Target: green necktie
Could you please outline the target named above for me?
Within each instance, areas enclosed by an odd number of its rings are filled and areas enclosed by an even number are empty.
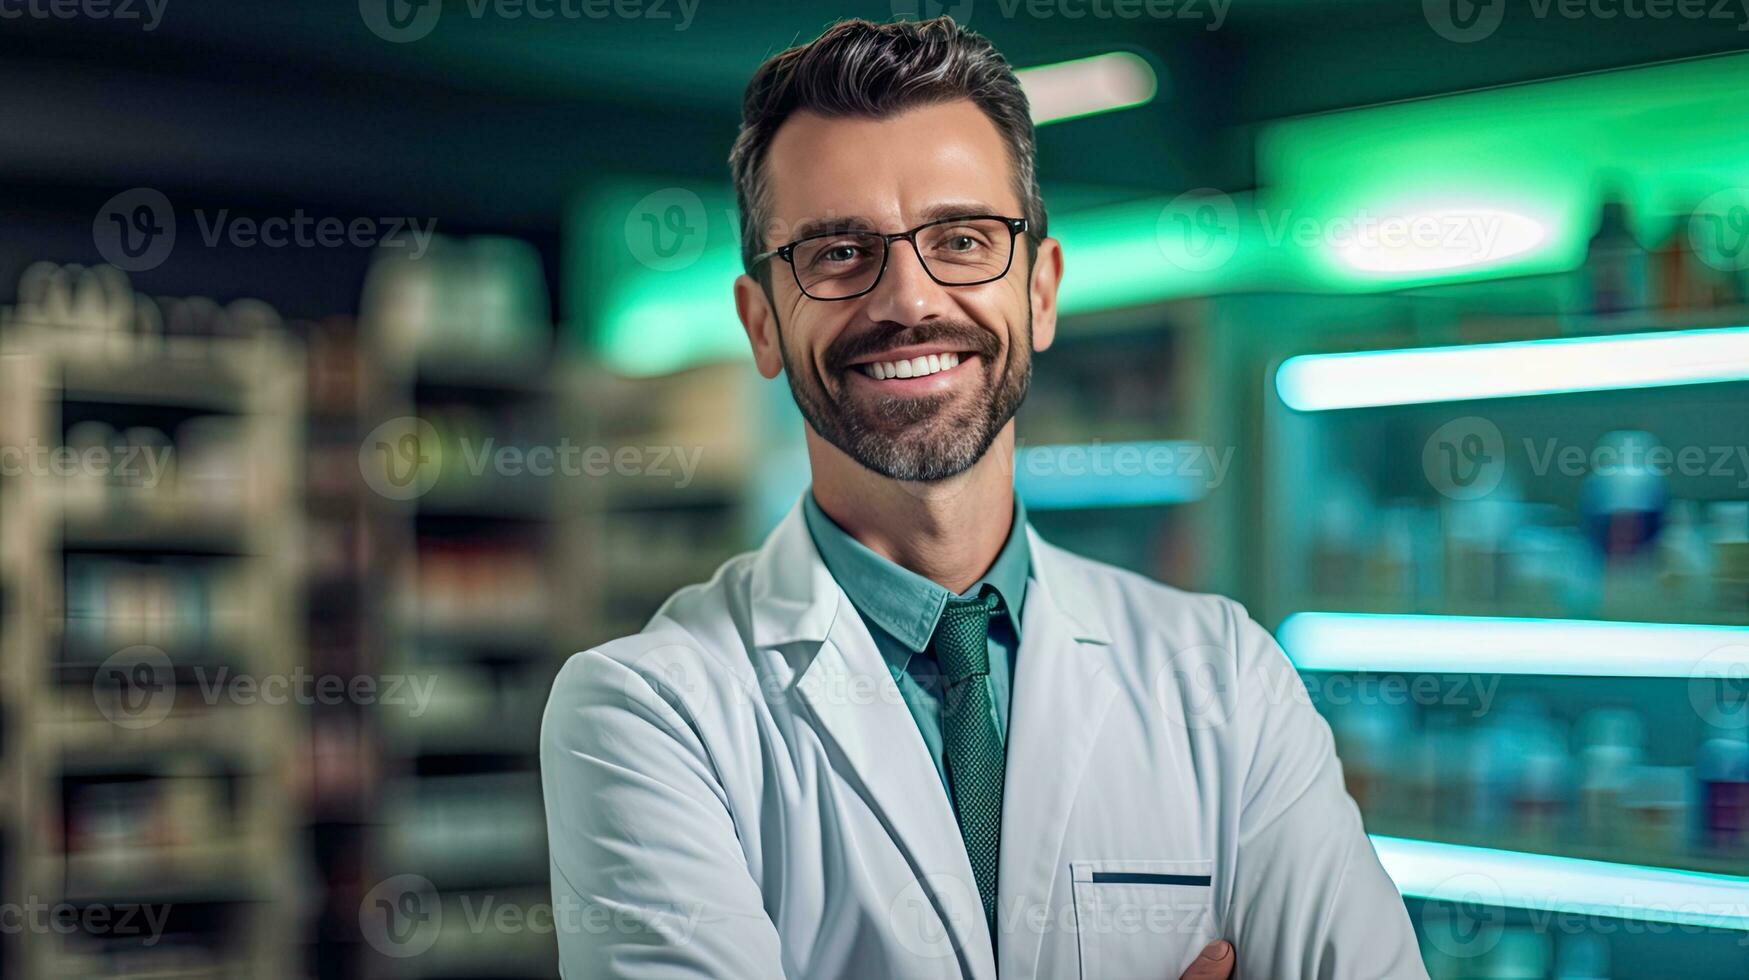
[[[943,720],[944,753],[955,811],[991,931],[995,938],[998,861],[1004,781],[1004,744],[995,722],[989,683],[988,619],[999,602],[998,594],[987,588],[984,596],[949,599],[938,622],[931,646],[945,682]]]

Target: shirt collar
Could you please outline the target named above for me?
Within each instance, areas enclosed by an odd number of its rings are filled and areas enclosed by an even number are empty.
[[[861,613],[914,654],[925,650],[946,602],[954,596],[947,589],[874,552],[837,525],[819,507],[810,489],[804,494],[803,507],[806,524],[826,567]],[[1018,637],[1027,580],[1031,571],[1024,506],[1016,494],[1011,529],[1007,540],[987,573],[962,595],[977,595],[988,584],[1001,597],[1003,610]]]

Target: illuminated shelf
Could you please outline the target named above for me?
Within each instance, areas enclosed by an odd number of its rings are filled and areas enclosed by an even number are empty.
[[[1396,671],[1597,676],[1698,678],[1740,676],[1749,671],[1749,627],[1577,620],[1317,612],[1292,613],[1278,629],[1278,639],[1297,669],[1312,671]]]
[[[1346,593],[1322,590],[1296,594],[1287,600],[1288,608],[1330,614],[1434,615],[1460,618],[1493,617],[1544,619],[1561,610],[1542,600],[1517,598],[1495,600],[1479,597],[1421,597],[1359,592]],[[1688,603],[1654,592],[1642,595],[1628,594],[1604,600],[1590,615],[1555,617],[1633,623],[1672,622],[1749,627],[1749,609]]]
[[[1369,835],[1383,867],[1405,897],[1480,905],[1749,931],[1749,878],[1642,866],[1376,835]]]
[[[1446,844],[1574,858],[1609,865],[1643,866],[1737,877],[1749,873],[1749,849],[1735,851],[1715,848],[1671,848],[1632,839],[1630,835],[1623,834],[1621,843],[1602,843],[1583,839],[1583,835],[1556,830],[1546,834],[1528,833],[1490,824],[1472,823],[1457,825],[1407,817],[1379,816],[1368,812],[1365,824],[1379,836],[1401,839],[1435,841]]]
[[[1301,355],[1286,360],[1276,372],[1275,385],[1280,399],[1290,408],[1304,412],[1726,382],[1749,380],[1749,327],[1733,327],[1423,348]]]

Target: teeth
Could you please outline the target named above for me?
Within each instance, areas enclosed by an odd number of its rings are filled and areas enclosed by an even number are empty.
[[[957,352],[923,355],[911,359],[870,363],[861,366],[864,373],[878,380],[923,377],[958,366],[961,359]]]

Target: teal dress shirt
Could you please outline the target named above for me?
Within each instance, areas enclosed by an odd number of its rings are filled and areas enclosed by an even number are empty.
[[[942,734],[942,709],[945,681],[927,647],[951,591],[877,554],[842,529],[819,508],[810,488],[802,500],[806,526],[826,566],[863,618],[934,761],[944,788],[948,788]],[[962,596],[976,596],[988,585],[1001,599],[990,621],[988,686],[997,729],[1005,744],[1011,687],[1020,636],[1020,618],[1031,568],[1024,508],[1016,495],[1010,535],[989,570]]]

